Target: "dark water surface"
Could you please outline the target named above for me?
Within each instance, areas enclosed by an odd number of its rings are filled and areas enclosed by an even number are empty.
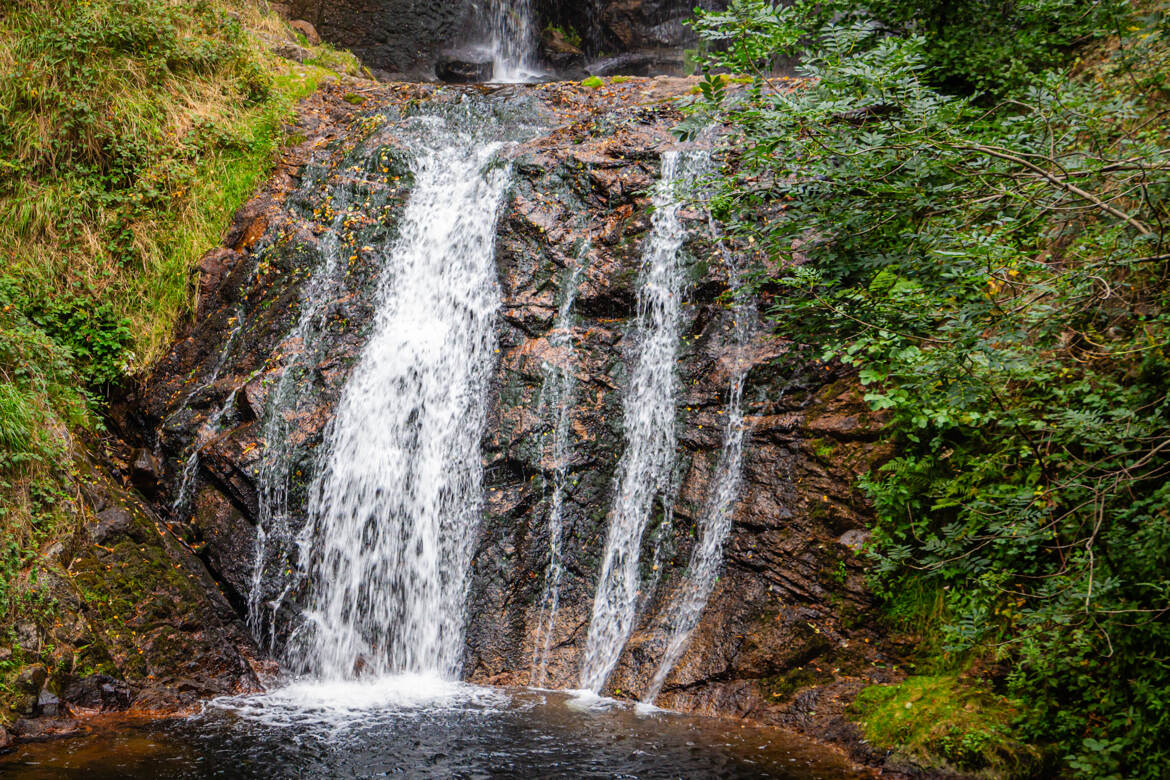
[[[312,778],[385,777],[489,778],[503,777],[640,778],[849,778],[858,776],[834,754],[781,731],[741,725],[733,721],[682,716],[557,692],[505,691],[447,684],[444,690],[398,682],[389,686],[296,686],[266,696],[215,701],[199,716],[177,720],[97,725],[91,734],[73,739],[26,745],[0,760],[0,775],[25,778]]]

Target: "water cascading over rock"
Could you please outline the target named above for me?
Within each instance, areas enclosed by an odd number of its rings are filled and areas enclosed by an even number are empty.
[[[750,363],[742,356],[754,332],[756,313],[754,304],[739,291],[735,307],[735,347],[737,351],[729,385],[723,443],[711,490],[699,522],[700,539],[692,551],[684,580],[668,609],[667,626],[669,639],[657,669],[642,697],[643,702],[653,704],[668,677],[685,652],[715,586],[723,560],[724,545],[732,528],[735,506],[742,487],[745,426],[743,400],[745,379]],[[724,251],[731,290],[739,290],[742,280],[737,264],[729,252]]]
[[[568,291],[560,307],[554,329],[548,339],[555,352],[554,362],[547,363],[539,407],[553,415],[551,454],[553,464],[552,487],[547,520],[548,546],[548,561],[540,604],[540,614],[537,632],[537,645],[533,655],[532,685],[544,684],[560,599],[560,585],[564,573],[563,546],[566,489],[569,471],[572,404],[576,370],[572,328],[575,302],[581,275],[585,268],[589,247],[587,242],[578,255],[578,264],[569,275]]]
[[[520,82],[531,81],[539,75],[537,64],[537,42],[538,36],[532,0],[492,0],[489,4],[489,15],[488,24],[494,73],[493,80],[500,82]]]
[[[344,392],[327,436],[321,470],[310,490],[310,521],[300,535],[301,567],[312,595],[289,654],[294,668],[327,678],[347,678],[361,673],[433,673],[447,678],[457,675],[461,654],[466,575],[482,502],[482,469],[479,452],[494,345],[493,325],[499,301],[493,254],[495,224],[508,180],[507,167],[495,165],[499,147],[431,120],[426,144],[414,161],[415,186],[402,219],[399,238],[386,248],[375,329]]]
[[[687,234],[679,213],[683,206],[675,189],[698,173],[707,156],[703,153],[674,151],[664,153],[661,174],[654,198],[653,226],[645,251],[645,270],[638,302],[636,337],[639,351],[625,402],[625,451],[619,465],[601,573],[595,596],[587,643],[581,667],[580,686],[599,693],[613,671],[633,627],[641,586],[640,555],[643,537],[658,498],[668,522],[673,497],[677,381],[676,370],[684,276],[679,255]]]

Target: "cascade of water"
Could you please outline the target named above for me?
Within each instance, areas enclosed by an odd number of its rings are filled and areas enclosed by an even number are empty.
[[[490,0],[488,7],[488,25],[490,33],[490,44],[494,67],[493,81],[511,83],[532,81],[541,75],[536,63],[536,53],[538,34],[535,22],[532,0]]]
[[[677,380],[675,372],[676,354],[679,347],[683,276],[680,252],[686,236],[676,189],[679,184],[696,176],[707,155],[695,152],[669,152],[663,155],[661,176],[655,192],[652,230],[646,246],[634,338],[640,351],[625,402],[624,432],[627,446],[618,467],[602,569],[594,601],[586,649],[580,674],[581,687],[599,693],[613,670],[632,629],[639,590],[639,560],[642,538],[657,495],[668,505],[672,500],[670,488],[676,443],[675,430]]]
[[[716,582],[723,558],[723,548],[732,525],[734,506],[741,488],[744,436],[743,390],[748,364],[742,353],[753,332],[756,315],[754,307],[750,301],[737,297],[734,313],[735,363],[731,373],[723,444],[709,497],[700,520],[700,541],[692,551],[686,579],[672,608],[668,622],[670,638],[658,668],[642,700],[646,703],[652,703],[661,690],[666,678],[682,656],[698,623]],[[739,271],[730,253],[725,253],[731,290],[739,290],[741,279]]]
[[[247,600],[247,624],[259,644],[271,650],[275,645],[276,620],[281,604],[294,585],[294,580],[283,575],[290,570],[294,544],[295,524],[289,516],[290,479],[295,452],[292,435],[295,429],[295,413],[305,389],[304,373],[312,363],[327,317],[327,309],[343,282],[346,269],[341,237],[346,223],[361,206],[355,200],[357,179],[350,179],[331,189],[326,199],[333,216],[330,227],[321,236],[319,245],[324,260],[301,289],[298,319],[281,346],[286,362],[266,397],[261,432],[264,449],[256,478],[258,510],[251,582]]]
[[[573,394],[575,385],[575,358],[572,334],[573,308],[589,248],[588,243],[580,253],[578,263],[570,275],[568,287],[548,342],[554,351],[553,361],[544,365],[544,379],[539,406],[541,410],[550,409],[556,416],[552,439],[553,486],[548,515],[549,555],[541,601],[537,634],[537,644],[534,652],[531,685],[538,686],[544,682],[560,598],[560,585],[563,574],[562,547],[564,527],[564,505],[570,457],[570,430]]]
[[[194,499],[196,480],[201,461],[201,452],[213,436],[218,433],[223,419],[235,404],[237,391],[233,390],[222,405],[206,422],[196,436],[182,470],[179,487],[172,508],[176,514],[187,513],[190,509],[192,500]]]
[[[500,297],[494,258],[495,226],[511,174],[497,162],[499,146],[436,126],[419,140],[422,147],[412,165],[416,180],[393,244],[385,251],[373,333],[343,393],[327,435],[318,473],[310,489],[309,521],[298,538],[301,572],[311,590],[303,621],[289,641],[288,660],[294,669],[332,680],[368,674],[418,673],[456,676],[463,650],[464,607],[471,553],[482,505],[482,466],[480,450],[495,343],[494,323]]]

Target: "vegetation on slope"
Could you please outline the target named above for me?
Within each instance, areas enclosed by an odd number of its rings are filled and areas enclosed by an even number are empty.
[[[735,128],[715,210],[760,261],[753,287],[766,301],[776,330],[805,344],[804,356],[855,365],[874,409],[890,409],[898,456],[863,480],[879,515],[870,552],[876,561],[875,587],[894,619],[927,623],[940,641],[925,644],[919,668],[934,676],[909,679],[898,692],[867,693],[856,710],[872,740],[968,768],[1020,775],[1041,770],[1023,741],[1045,746],[1049,762],[1090,777],[1161,777],[1170,761],[1170,363],[1168,344],[1170,157],[1164,126],[1170,97],[1170,16],[1164,8],[1132,9],[1125,3],[850,0],[777,8],[764,0],[735,0],[728,12],[700,14],[695,27],[713,46],[705,66],[753,76],[748,90],[731,93],[725,77],[708,76],[697,112],[680,130],[687,135],[714,119]],[[1001,725],[972,724],[967,707],[934,708],[935,717],[888,722],[892,704],[908,707],[926,689],[932,698],[980,699]],[[805,82],[791,89],[764,74],[776,57],[803,54]]]
[[[162,352],[177,320],[193,302],[192,270],[201,253],[216,245],[230,217],[271,170],[292,105],[334,70],[355,71],[354,59],[320,46],[304,66],[276,57],[268,48],[291,39],[293,33],[258,0],[8,0],[0,10],[0,194],[0,626],[0,682],[25,662],[13,629],[16,618],[52,609],[38,578],[39,551],[75,526],[74,434],[99,427],[100,398],[128,374],[141,371]]]

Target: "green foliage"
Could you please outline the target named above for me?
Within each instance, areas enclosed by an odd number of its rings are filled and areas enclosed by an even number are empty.
[[[130,356],[131,333],[128,319],[117,316],[109,303],[94,305],[91,300],[67,294],[51,298],[29,299],[11,279],[0,277],[0,308],[8,308],[19,313],[26,327],[36,327],[72,359],[72,365],[88,389],[97,393],[125,376]]]
[[[1068,60],[1076,45],[1111,34],[1118,30],[1128,4],[1119,0],[953,0],[869,0],[865,4],[867,13],[902,37],[921,35],[924,63],[931,80],[954,91],[1000,93],[1026,84],[1031,73]]]
[[[267,27],[266,36],[286,34],[257,0],[226,4],[220,0],[12,0],[0,15],[0,58],[10,76],[0,82],[0,262],[31,299],[70,297],[81,309],[109,304],[113,320],[130,318],[136,371],[156,358],[170,338],[174,322],[191,304],[190,270],[199,255],[216,242],[225,222],[270,168],[290,105],[313,88],[324,71],[314,65],[299,67],[273,57],[252,30]],[[313,52],[323,66],[351,69],[353,58],[320,46]],[[42,314],[61,321],[63,313],[42,308]]]
[[[570,26],[564,27],[550,24],[543,30],[545,38],[560,36],[567,44],[581,50],[583,44],[583,40],[581,35],[574,27]]]
[[[1170,530],[1170,342],[1165,224],[1170,220],[1170,150],[1165,147],[1157,91],[1123,95],[1107,80],[1041,73],[993,107],[940,93],[930,84],[937,54],[922,35],[901,36],[847,14],[826,25],[825,6],[777,8],[762,0],[736,0],[727,13],[700,15],[695,27],[713,45],[708,65],[756,75],[742,91],[713,75],[703,80],[701,105],[679,130],[689,136],[714,119],[732,127],[731,156],[713,209],[758,263],[752,283],[777,331],[804,343],[804,359],[840,360],[857,368],[872,408],[887,413],[899,455],[863,481],[877,508],[875,589],[894,606],[909,589],[940,595],[941,653],[997,655],[1011,670],[1000,683],[1028,706],[1019,728],[1029,739],[1060,744],[1072,769],[1089,776],[1156,777],[1170,760]],[[801,84],[768,79],[762,67],[811,40]],[[1159,22],[1129,29],[1151,51],[1167,26]],[[1166,83],[1153,58],[1145,58],[1140,85]],[[1130,65],[1113,58],[1099,68],[1115,74]]]

